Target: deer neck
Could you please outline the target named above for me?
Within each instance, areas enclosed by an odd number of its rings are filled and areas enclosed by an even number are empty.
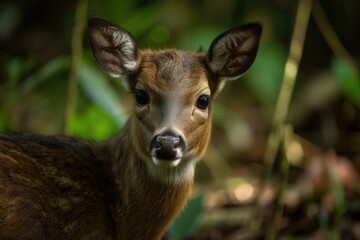
[[[121,232],[127,233],[127,236],[119,236],[133,239],[148,239],[149,236],[153,236],[153,239],[160,239],[167,227],[169,222],[171,222],[184,206],[191,192],[193,179],[179,183],[174,184],[167,182],[162,182],[152,177],[149,173],[144,160],[138,155],[133,143],[129,140],[130,132],[130,124],[127,124],[123,129],[120,135],[110,143],[116,154],[111,163],[111,167],[115,181],[115,187],[119,197],[114,207],[115,215],[114,219],[120,224]],[[159,227],[154,228],[154,224]]]

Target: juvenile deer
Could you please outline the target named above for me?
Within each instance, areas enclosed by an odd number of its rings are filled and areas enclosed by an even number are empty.
[[[160,239],[171,222],[183,207],[189,197],[193,183],[196,162],[204,155],[210,137],[211,127],[211,100],[221,89],[227,79],[233,79],[243,74],[252,64],[256,55],[262,28],[259,23],[252,23],[232,29],[218,36],[212,43],[207,53],[197,53],[175,50],[139,50],[133,37],[125,29],[98,18],[90,18],[89,27],[92,49],[97,60],[102,69],[113,77],[121,77],[134,98],[134,111],[119,135],[108,141],[97,143],[64,136],[41,136],[28,134],[12,135],[0,135],[0,239]]]

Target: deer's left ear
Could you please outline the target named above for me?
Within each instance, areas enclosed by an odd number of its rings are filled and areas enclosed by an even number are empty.
[[[247,71],[254,61],[257,53],[262,29],[261,23],[256,22],[234,28],[223,33],[216,38],[212,43],[206,55],[206,65],[216,77],[218,82],[218,85],[222,85],[226,79],[235,79]],[[220,90],[221,86],[216,87]]]
[[[125,76],[135,71],[137,67],[137,47],[134,39],[128,31],[121,27],[96,17],[91,17],[88,22],[90,35],[90,40],[93,52],[100,66],[105,72],[114,77],[120,77]]]

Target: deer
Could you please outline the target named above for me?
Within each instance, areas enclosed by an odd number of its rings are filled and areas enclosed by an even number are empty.
[[[262,24],[257,21],[233,28],[221,34],[214,39],[207,52],[195,52],[172,49],[155,50],[149,49],[139,49],[133,36],[122,27],[97,17],[90,17],[88,21],[91,48],[99,66],[110,76],[121,79],[133,99],[133,111],[119,134],[109,140],[98,142],[80,139],[64,135],[45,136],[30,133],[0,134],[0,239],[161,239],[174,218],[180,213],[190,196],[194,181],[195,165],[205,154],[211,134],[212,101],[222,89],[226,81],[235,79],[244,74],[254,62],[259,46]]]

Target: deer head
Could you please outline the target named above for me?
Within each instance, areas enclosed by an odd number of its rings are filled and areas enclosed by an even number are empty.
[[[249,69],[254,61],[258,49],[262,26],[258,23],[252,23],[231,29],[218,36],[212,43],[207,53],[197,53],[175,50],[139,50],[131,33],[122,28],[99,18],[90,18],[89,25],[92,48],[97,61],[103,70],[114,77],[121,78],[129,91],[133,93],[134,99],[134,115],[130,118],[131,138],[132,143],[137,152],[138,158],[144,162],[150,175],[160,181],[179,183],[193,180],[195,162],[205,154],[211,132],[211,101],[222,88],[226,81],[237,78]]]

